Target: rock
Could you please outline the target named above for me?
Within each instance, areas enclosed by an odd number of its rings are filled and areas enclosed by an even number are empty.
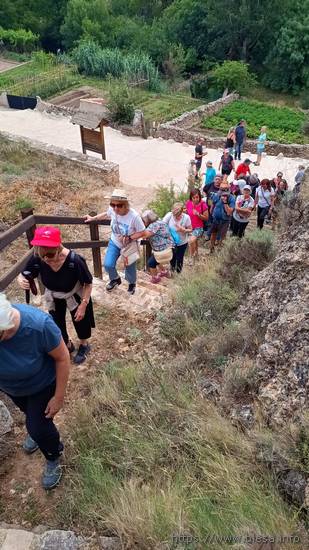
[[[1,436],[11,431],[13,424],[13,419],[9,411],[5,405],[1,400],[0,403],[0,436]]]
[[[252,428],[255,422],[253,409],[251,405],[241,405],[240,407],[236,407],[231,410],[230,416],[232,421],[235,425],[239,425],[248,429]]]
[[[283,474],[279,477],[278,484],[279,488],[283,494],[287,497],[289,501],[295,504],[300,507],[305,503],[306,492],[307,482],[306,476],[302,473],[298,471],[294,470],[289,470],[288,472]]]
[[[85,542],[83,538],[76,535],[73,531],[55,530],[50,530],[43,534],[40,539],[40,546],[37,550],[81,550],[84,548]]]
[[[285,213],[285,217],[288,221],[288,226],[283,227],[282,232],[277,241],[276,258],[250,281],[251,291],[243,305],[239,308],[238,315],[246,320],[247,325],[256,326],[261,340],[256,359],[256,377],[258,381],[258,397],[265,420],[269,425],[284,426],[288,420],[298,422],[304,412],[309,408],[309,384],[308,367],[309,345],[309,287],[308,260],[309,238],[309,173],[307,169],[305,176],[304,183],[297,200]]]
[[[117,537],[110,537],[103,536],[99,537],[100,550],[121,550],[122,547],[120,541]]]
[[[216,382],[210,378],[204,377],[200,382],[200,388],[202,393],[204,397],[217,399],[216,398],[220,396],[220,385]]]
[[[277,159],[283,159],[284,157],[284,156],[282,152],[281,152],[277,155]]]

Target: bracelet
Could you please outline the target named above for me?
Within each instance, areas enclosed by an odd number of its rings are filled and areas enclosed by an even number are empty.
[[[84,298],[80,301],[83,303],[83,302],[86,303],[87,306],[88,304],[89,303],[87,299]]]

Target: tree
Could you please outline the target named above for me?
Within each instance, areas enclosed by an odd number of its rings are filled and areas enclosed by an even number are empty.
[[[98,42],[102,46],[106,46],[110,45],[109,40],[109,36],[111,31],[109,10],[107,0],[69,0],[65,17],[64,22],[61,28],[62,41],[65,47],[69,49],[75,46],[82,38],[88,38]]]
[[[235,91],[241,93],[245,92],[256,83],[255,77],[250,73],[248,64],[238,61],[224,61],[221,65],[219,63],[211,73],[211,80],[214,86],[222,91],[226,89],[229,91]]]
[[[287,20],[274,43],[274,45],[266,59],[265,65],[266,71],[264,78],[264,83],[273,89],[286,92],[291,91],[298,94],[302,89],[309,90],[309,0],[305,0],[300,9],[296,10],[291,18]]]

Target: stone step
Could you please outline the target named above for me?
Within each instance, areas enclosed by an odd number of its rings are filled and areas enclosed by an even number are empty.
[[[31,532],[20,529],[11,529],[7,530],[1,530],[1,532],[6,531],[0,535],[3,540],[1,546],[0,545],[1,550],[31,550],[32,544],[34,540],[35,535]]]

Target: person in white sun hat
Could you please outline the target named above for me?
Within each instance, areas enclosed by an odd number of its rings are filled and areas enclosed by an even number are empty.
[[[117,260],[121,255],[124,262],[125,268],[125,279],[129,282],[128,291],[131,295],[135,294],[137,273],[136,264],[139,254],[137,241],[142,237],[145,226],[141,217],[135,210],[130,207],[127,193],[122,189],[115,189],[110,197],[110,206],[106,212],[99,213],[95,216],[85,215],[85,223],[107,219],[111,219],[111,236],[105,256],[104,263],[104,267],[109,276],[110,280],[106,287],[106,291],[110,292],[116,287],[121,284],[121,279],[117,271],[116,266]],[[130,236],[134,234],[134,239]]]
[[[15,404],[25,415],[28,434],[22,448],[28,455],[39,449],[47,461],[43,472],[42,481],[43,488],[47,490],[54,488],[60,481],[62,472],[59,460],[63,450],[63,445],[53,419],[63,405],[70,368],[70,356],[59,329],[50,315],[34,307],[21,304],[11,304],[2,292],[0,295],[0,390],[9,396]]]

